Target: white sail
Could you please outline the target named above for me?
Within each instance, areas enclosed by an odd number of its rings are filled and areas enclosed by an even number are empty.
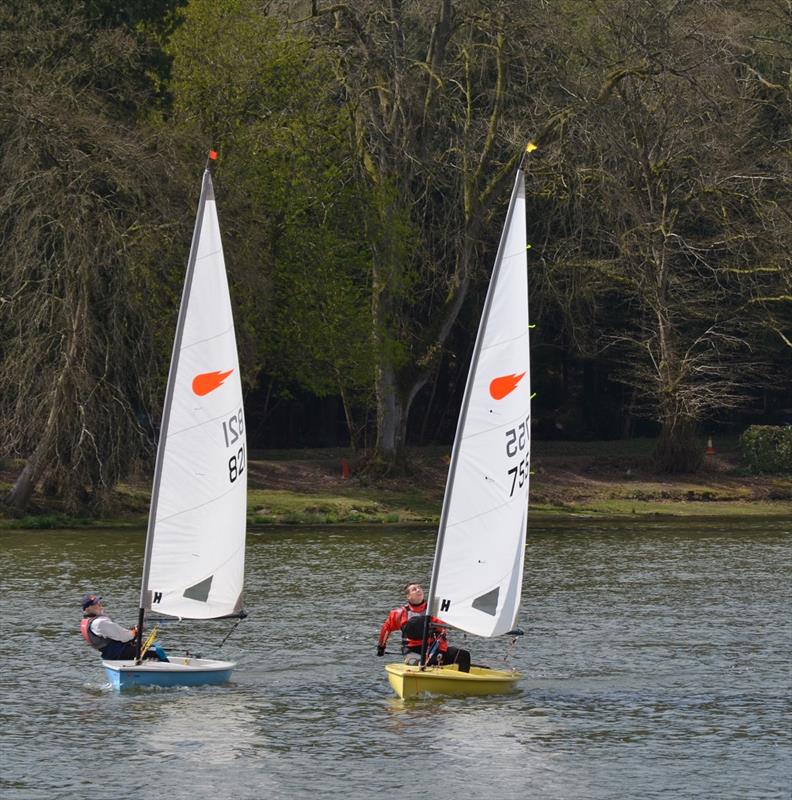
[[[477,635],[492,636],[507,632],[514,625],[520,601],[527,517],[530,450],[530,365],[524,177],[521,168],[517,175],[480,325],[455,439],[439,531],[430,592],[431,612],[453,626]]]
[[[205,172],[176,332],[163,414],[151,505],[140,607],[167,615],[188,618],[215,618],[240,611],[244,568],[247,478],[244,410],[234,326],[217,214],[210,171]]]

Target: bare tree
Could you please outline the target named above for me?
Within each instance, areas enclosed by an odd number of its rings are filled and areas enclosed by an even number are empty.
[[[322,45],[333,48],[341,97],[352,120],[361,182],[371,199],[366,233],[372,253],[371,333],[376,348],[377,452],[388,464],[398,460],[405,442],[408,416],[415,397],[436,368],[472,280],[476,278],[482,246],[494,238],[489,228],[494,211],[505,208],[507,189],[534,119],[529,95],[541,72],[539,57],[532,61],[530,44],[537,36],[521,2],[487,3],[436,1],[367,0],[355,3],[313,4],[310,20]]]
[[[768,307],[790,276],[789,163],[783,156],[789,116],[789,90],[778,82],[784,70],[780,52],[790,44],[778,39],[772,57],[755,45],[781,31],[776,19],[758,13],[764,4],[744,4],[738,9],[727,3],[656,4],[635,0],[595,5],[596,13],[573,11],[572,18],[586,16],[589,34],[569,46],[576,54],[570,65],[581,72],[563,78],[572,89],[549,181],[567,230],[556,224],[548,234],[548,253],[554,264],[552,283],[567,287],[566,308],[572,312],[583,297],[590,313],[584,343],[593,348],[609,347],[624,380],[633,390],[638,410],[660,422],[661,433],[656,454],[660,467],[673,471],[695,468],[703,450],[694,438],[696,423],[717,411],[743,405],[750,385],[767,377],[768,353],[757,352],[757,307],[763,308],[765,326],[779,319]],[[570,17],[562,26],[563,31],[579,30]]]
[[[23,458],[26,464],[6,501],[15,510],[25,509],[37,485],[44,480],[49,491],[62,495],[69,510],[85,509],[104,495],[151,446],[150,397],[153,351],[146,316],[159,306],[157,296],[145,296],[149,284],[142,253],[153,223],[168,194],[162,190],[165,159],[157,150],[154,134],[134,125],[134,110],[143,102],[136,67],[140,43],[120,29],[88,30],[79,14],[65,14],[58,4],[28,4],[23,10],[6,6],[0,26],[0,62],[5,76],[0,89],[0,130],[3,142],[0,200],[0,326],[4,345],[0,354],[0,404],[2,452]]]

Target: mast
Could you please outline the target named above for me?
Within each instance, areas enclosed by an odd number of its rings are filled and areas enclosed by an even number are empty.
[[[200,236],[207,197],[211,197],[213,193],[211,174],[211,166],[218,154],[210,149],[203,175],[202,185],[177,322],[163,408],[152,489],[146,539],[139,606],[139,614],[135,642],[137,662],[141,658],[145,613],[150,601],[148,586],[155,529],[165,449],[164,444],[167,438],[178,364],[196,261]]]
[[[436,601],[435,594],[449,514],[451,491],[456,475],[462,436],[471,399],[474,379],[479,361],[495,290],[501,270],[507,238],[516,206],[515,199],[523,179],[523,165],[526,154],[536,147],[529,144],[524,153],[517,168],[506,219],[503,225],[497,253],[479,326],[464,393],[462,405],[458,419],[454,440],[444,496],[428,595],[420,662],[423,669],[427,649],[430,618],[433,614]]]

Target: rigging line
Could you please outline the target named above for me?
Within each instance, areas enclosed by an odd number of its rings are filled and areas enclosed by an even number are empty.
[[[238,620],[234,625],[229,632],[223,639],[218,647],[220,650],[227,640],[236,629],[245,617],[241,616]]]

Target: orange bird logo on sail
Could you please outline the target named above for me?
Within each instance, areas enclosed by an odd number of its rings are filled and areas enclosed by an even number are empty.
[[[490,382],[489,391],[493,399],[498,400],[504,399],[507,396],[515,389],[526,373],[525,372],[518,374],[510,374],[497,377]]]
[[[205,396],[221,386],[227,377],[232,374],[233,369],[225,372],[219,371],[215,371],[199,374],[195,376],[192,382],[192,389],[195,394],[199,396]]]

